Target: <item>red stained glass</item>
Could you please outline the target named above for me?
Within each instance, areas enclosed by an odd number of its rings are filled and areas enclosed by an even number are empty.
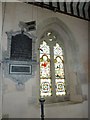
[[[44,40],[42,44],[40,44],[40,84],[41,88],[40,86],[41,89],[40,90],[41,94],[39,95],[44,96],[50,96],[51,94],[51,81],[50,77],[51,79],[50,74],[50,49],[46,42]]]

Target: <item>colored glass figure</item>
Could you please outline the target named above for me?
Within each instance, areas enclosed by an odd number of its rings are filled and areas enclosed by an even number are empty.
[[[64,69],[64,65],[63,52],[62,48],[60,47],[58,43],[57,42],[55,47],[54,45],[54,58],[55,72],[55,76],[56,90],[56,95],[65,95],[65,82]]]
[[[43,96],[51,96],[51,84],[50,69],[50,49],[46,42],[44,40],[43,42],[40,46],[40,95]]]

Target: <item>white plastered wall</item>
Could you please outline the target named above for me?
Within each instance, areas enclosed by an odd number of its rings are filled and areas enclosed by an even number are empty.
[[[0,20],[0,120],[2,116],[2,83],[1,70],[1,42],[2,30],[2,3],[0,3],[0,17],[1,15]]]
[[[5,33],[7,31],[13,30],[16,31],[20,29],[18,26],[19,21],[29,21],[36,20],[37,28],[46,20],[52,17],[60,19],[60,21],[64,21],[63,22],[71,32],[71,33],[74,37],[75,42],[77,46],[77,52],[78,63],[75,70],[76,70],[79,72],[79,76],[78,78],[82,84],[82,89],[84,94],[88,94],[87,89],[87,63],[88,39],[88,22],[86,21],[75,18],[65,15],[58,13],[52,12],[43,8],[35,7],[31,6],[33,5],[28,5],[24,3],[6,3],[5,14],[5,18],[4,22],[3,31],[2,45],[3,51],[7,50],[7,37]],[[40,108],[38,105],[34,104],[36,102],[33,100],[38,99],[37,96],[38,96],[36,91],[37,89],[37,71],[35,77],[34,77],[26,82],[25,85],[25,90],[21,91],[19,91],[17,90],[14,82],[8,78],[3,77],[4,86],[3,93],[3,114],[9,114],[9,117],[16,118],[39,118],[40,116]],[[84,118],[82,117],[87,117],[88,113],[88,105],[86,100],[85,102],[78,104],[74,104],[70,105],[66,103],[60,103],[45,105],[45,117],[57,118],[75,118],[79,117]]]

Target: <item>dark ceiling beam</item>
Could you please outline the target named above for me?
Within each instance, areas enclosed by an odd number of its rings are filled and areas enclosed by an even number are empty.
[[[78,18],[85,20],[90,21],[90,16],[89,19],[85,18],[86,17],[81,17],[79,11],[79,6],[80,2],[78,2],[76,7],[77,13],[77,15],[74,15],[74,11],[73,6],[74,2],[71,2],[70,5],[71,13],[68,13],[67,10],[65,10],[65,8],[64,9],[65,11],[62,11],[61,9],[58,9],[58,7],[61,8],[60,7],[60,3],[57,3],[58,5],[59,6],[57,7],[54,7],[53,4],[52,6],[50,2],[49,5],[48,5],[43,2],[43,6],[42,3],[38,2],[28,2],[28,4],[31,4],[36,6],[45,8],[51,10],[55,12],[63,13],[64,14]],[[84,7],[83,10],[85,7],[84,5]],[[90,9],[88,9],[89,10],[90,12]],[[65,4],[64,6],[65,7]],[[87,12],[88,12],[88,11],[87,10]]]
[[[52,7],[52,2],[49,2],[49,6]]]
[[[60,10],[60,2],[58,0],[57,5],[57,9]]]
[[[85,1],[82,8],[84,18],[86,18],[85,12],[85,8],[84,10],[86,3]]]
[[[51,10],[55,10],[54,9],[52,5],[52,2],[49,2],[49,6]]]
[[[79,10],[79,6],[80,2],[78,2],[77,5],[76,9],[77,7],[77,15],[80,16]]]
[[[71,14],[73,14],[73,2],[70,3]]]
[[[90,1],[89,4],[88,11],[89,21],[90,19]]]
[[[43,8],[43,3],[44,5],[43,1],[41,2],[40,3]]]
[[[64,11],[67,12],[66,2],[64,2]]]

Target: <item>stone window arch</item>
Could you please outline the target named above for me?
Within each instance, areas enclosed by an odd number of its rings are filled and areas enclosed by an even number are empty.
[[[62,49],[63,47],[64,53],[64,63],[65,85],[65,95],[61,95],[57,97],[55,90],[55,82],[53,84],[53,95],[51,96],[45,97],[47,101],[54,102],[64,101],[68,100],[76,102],[81,102],[83,101],[82,97],[82,93],[80,83],[77,78],[78,77],[76,73],[77,71],[76,65],[78,64],[77,51],[78,48],[75,46],[77,46],[77,42],[76,44],[75,39],[72,33],[66,25],[61,21],[57,18],[50,18],[38,25],[37,33],[38,39],[37,44],[38,52],[37,56],[39,64],[38,65],[38,83],[40,86],[40,63],[39,59],[40,43],[41,45],[44,40],[49,47],[50,45],[51,55],[51,59],[53,60],[49,61],[54,63],[53,54],[54,53],[52,47],[53,49],[54,44],[58,43],[59,44]],[[56,42],[55,39],[51,45],[52,39],[51,41],[47,39],[47,37],[45,36],[47,32],[50,32],[48,31],[53,32],[53,36],[54,34],[57,38]],[[51,76],[53,80],[54,81],[55,81],[55,77],[54,68],[55,67],[53,63],[51,66],[51,70],[50,72],[52,73]],[[40,91],[40,87],[39,85],[38,92],[39,90],[39,96],[38,96],[39,98],[41,94]]]
[[[40,74],[39,72],[40,84],[40,97],[45,97],[47,99],[49,97],[50,97],[49,99],[53,97],[53,100],[55,97],[55,101],[60,101],[64,100],[65,97],[66,99],[66,96],[69,100],[69,95],[66,89],[67,89],[66,86],[65,74],[64,61],[64,47],[62,41],[61,43],[58,36],[54,31],[50,30],[51,31],[46,31],[43,35],[43,39],[42,37],[40,41],[39,52],[39,58],[40,56],[39,63],[39,68]],[[57,100],[56,98],[57,96]],[[62,97],[63,99],[61,99]]]

